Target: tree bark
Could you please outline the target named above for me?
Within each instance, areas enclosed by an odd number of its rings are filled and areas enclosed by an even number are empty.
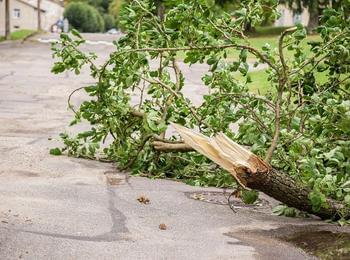
[[[311,0],[310,3],[308,7],[309,17],[308,26],[307,24],[307,29],[309,33],[312,33],[315,28],[319,25],[319,7],[318,0]]]
[[[288,175],[278,170],[273,168],[267,163],[260,158],[233,141],[222,133],[210,138],[179,125],[172,124],[188,145],[198,152],[204,155],[226,170],[230,172],[233,177],[244,187],[260,191],[278,200],[287,205],[308,213],[316,215],[323,219],[332,219],[337,220],[341,218],[350,219],[350,208],[341,203],[328,198],[326,204],[317,211],[313,209],[309,196],[311,190],[305,185],[296,181]]]
[[[5,39],[8,40],[10,39],[10,2],[9,0],[5,0]]]
[[[187,152],[194,151],[192,147],[188,146],[187,144],[181,143],[169,143],[161,141],[154,141],[152,144],[155,150],[162,152],[168,153],[171,152]]]
[[[264,192],[266,194],[287,205],[308,213],[316,215],[323,219],[340,219],[341,217],[350,218],[350,209],[340,203],[330,199],[327,200],[327,206],[321,207],[319,211],[314,210],[308,196],[311,191],[309,188],[304,185],[297,182],[288,175],[272,168],[269,172],[262,172],[253,176],[248,174],[246,179],[247,183],[247,187]]]
[[[40,31],[41,31],[41,27],[42,29],[41,24],[41,0],[37,0],[37,30]]]

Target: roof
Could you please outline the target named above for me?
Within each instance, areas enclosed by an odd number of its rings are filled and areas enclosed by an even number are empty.
[[[17,0],[17,1],[27,5],[28,6],[33,7],[31,8],[37,9],[37,0]],[[62,4],[65,3],[61,0],[44,0],[52,3],[53,3],[63,8],[64,5]],[[42,12],[46,12],[46,10],[42,7],[45,6],[45,2],[43,0],[41,3],[41,10]]]
[[[62,0],[47,0],[49,1],[57,4],[63,7],[64,5],[64,1]]]
[[[37,9],[37,6],[34,5],[30,3],[23,0],[17,0],[17,1],[22,3],[35,9]],[[46,12],[44,9],[40,8],[42,12]]]

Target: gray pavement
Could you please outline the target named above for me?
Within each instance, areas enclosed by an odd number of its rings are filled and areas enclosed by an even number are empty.
[[[294,219],[272,216],[270,206],[255,209],[241,208],[234,214],[228,206],[202,202],[188,197],[187,193],[205,191],[221,191],[216,189],[192,187],[181,183],[167,180],[154,180],[138,177],[131,177],[129,185],[125,180],[125,175],[119,172],[110,164],[65,157],[49,156],[49,149],[58,145],[58,141],[48,139],[57,138],[59,133],[66,130],[72,115],[67,109],[66,99],[70,91],[92,81],[85,70],[80,78],[73,75],[51,75],[50,68],[52,63],[49,44],[31,42],[23,43],[0,43],[0,228],[0,259],[304,259],[312,258],[299,249],[268,234],[277,228],[302,229],[306,226],[317,229],[321,227],[330,228],[317,220]],[[85,46],[106,57],[113,47],[104,45]],[[193,68],[187,72],[193,77],[192,82],[197,83],[196,78],[204,68]],[[138,202],[137,198],[143,195],[148,197],[151,203],[147,205]],[[194,97],[200,99],[200,87],[192,93]],[[267,231],[262,235],[254,235],[256,231]],[[159,227],[163,223],[168,228],[162,231]],[[76,101],[82,100],[83,96],[77,96]]]

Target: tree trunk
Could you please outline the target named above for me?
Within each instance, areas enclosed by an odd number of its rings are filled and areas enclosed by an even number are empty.
[[[41,0],[37,0],[37,23],[38,21],[37,26],[37,30],[40,31],[41,31],[41,27],[42,29],[41,24]]]
[[[315,28],[319,25],[319,7],[318,0],[312,0],[309,5],[308,9],[309,15],[309,19],[307,27],[308,32],[311,33],[312,33]]]
[[[334,200],[328,199],[326,205],[322,206],[318,212],[314,210],[309,199],[310,189],[306,186],[293,179],[288,175],[272,168],[271,166],[260,158],[233,141],[223,134],[219,134],[210,138],[179,125],[172,124],[188,145],[198,152],[204,155],[226,170],[230,172],[237,181],[243,186],[247,188],[258,190],[278,200],[287,205],[308,213],[316,215],[323,219],[332,219],[336,220],[343,217],[349,220],[350,216],[350,208]]]
[[[9,0],[5,0],[5,39],[8,40],[10,39],[10,4]]]
[[[348,218],[350,217],[350,211],[343,205],[333,200],[328,199],[327,203],[329,207],[323,207],[318,211],[314,211],[308,196],[311,191],[309,188],[304,185],[298,183],[288,175],[272,168],[269,172],[263,172],[256,175],[246,178],[247,183],[247,187],[261,191],[277,200],[282,202],[287,205],[308,213],[316,215],[323,219],[338,219],[342,217],[341,213]]]
[[[256,31],[254,27],[253,27],[251,22],[247,22],[249,23],[246,23],[245,28],[245,32],[250,33],[254,33]]]

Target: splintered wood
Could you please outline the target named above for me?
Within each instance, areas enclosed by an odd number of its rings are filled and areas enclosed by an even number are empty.
[[[172,124],[173,126],[181,136],[186,144],[193,148],[193,149],[207,157],[230,173],[243,187],[258,190],[284,203],[289,206],[318,216],[324,219],[332,219],[336,220],[341,218],[350,219],[350,207],[338,201],[327,199],[327,203],[317,210],[315,210],[309,198],[310,188],[306,185],[297,181],[287,174],[277,169],[273,168],[263,160],[232,140],[222,133],[212,137],[207,137],[190,129],[176,124]]]
[[[244,187],[247,188],[247,181],[244,175],[248,173],[252,174],[268,172],[270,167],[258,157],[240,145],[233,141],[224,134],[220,133],[210,138],[185,127],[176,124],[172,124],[173,126],[187,144],[197,151],[210,159],[232,174],[237,181]]]

